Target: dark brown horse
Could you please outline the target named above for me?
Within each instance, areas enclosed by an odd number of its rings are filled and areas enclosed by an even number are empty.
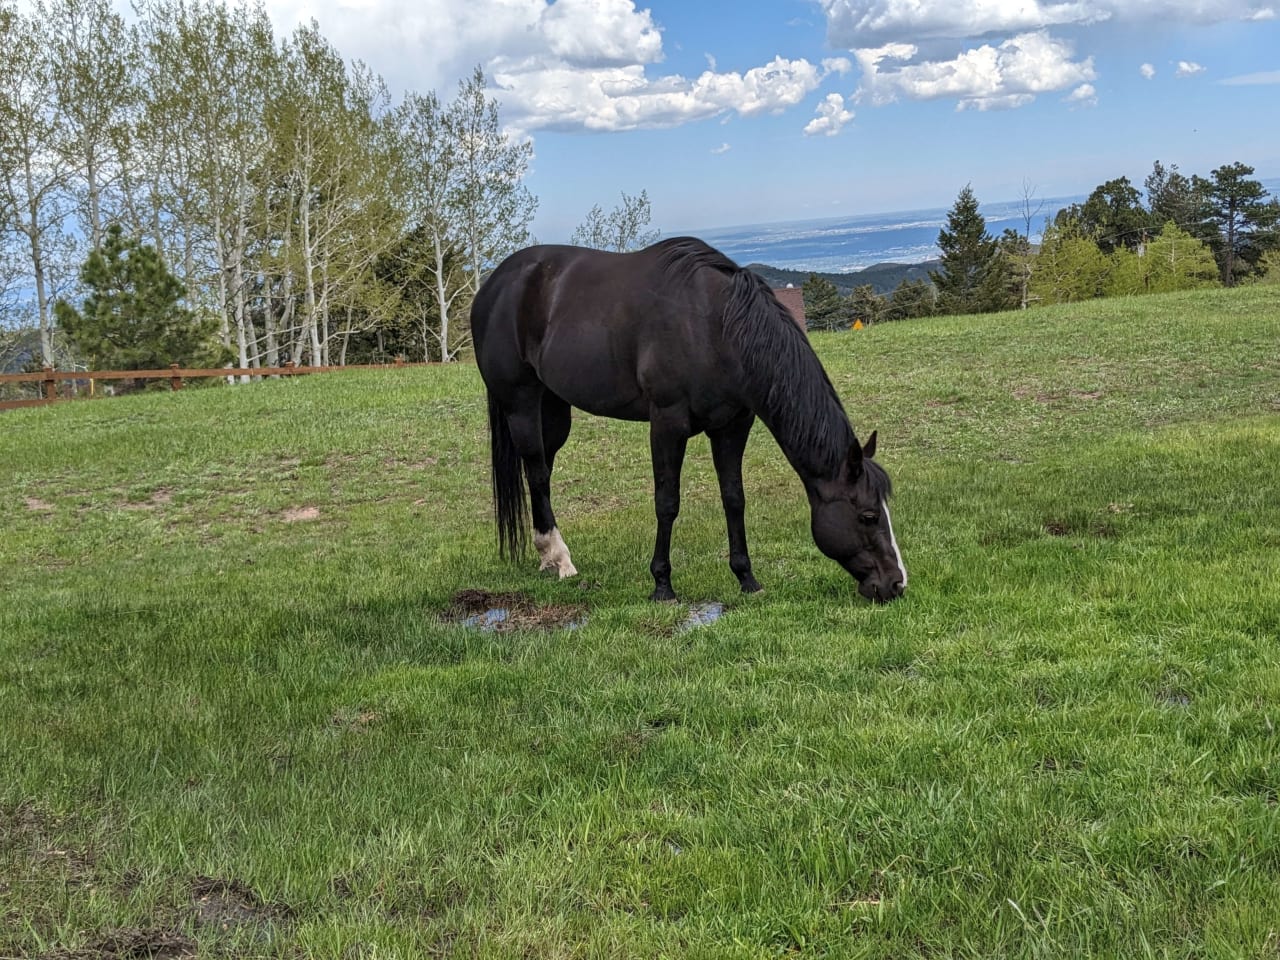
[[[756,416],[764,422],[803,483],[810,504],[812,534],[819,549],[857,578],[862,595],[881,602],[901,596],[908,581],[886,507],[891,482],[874,460],[876,433],[861,446],[822,366],[805,337],[762,280],[695,238],[674,238],[634,253],[614,254],[567,246],[535,246],[515,253],[498,266],[480,290],[470,313],[478,365],[488,390],[493,486],[501,552],[519,557],[526,540],[525,481],[527,477],[536,546],[544,569],[556,569],[561,577],[577,574],[550,507],[550,480],[555,457],[571,430],[571,406],[605,417],[649,422],[658,531],[651,566],[655,600],[674,601],[669,555],[672,525],[679,511],[681,470],[688,438],[704,431],[709,436],[727,522],[731,567],[745,592],[759,591],[747,550],[741,468],[744,448]]]

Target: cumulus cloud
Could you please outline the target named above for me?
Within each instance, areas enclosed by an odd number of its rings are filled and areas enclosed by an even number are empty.
[[[1177,68],[1174,75],[1178,78],[1187,78],[1205,72],[1207,68],[1193,61],[1182,60],[1178,62]]]
[[[1065,0],[1056,3],[1045,0],[979,0],[975,3],[952,0],[818,0],[827,16],[828,40],[839,48],[860,49],[895,42],[948,38],[974,38],[1061,26],[1086,26],[1110,21],[1140,23],[1171,22],[1208,23],[1233,20],[1262,20],[1276,17],[1274,4],[1257,0],[1198,0],[1192,4],[1182,0]]]
[[[641,64],[584,69],[542,58],[510,62],[501,59],[494,64],[493,78],[504,104],[508,121],[518,131],[526,133],[542,129],[612,131],[667,127],[730,113],[747,116],[781,111],[798,103],[819,86],[826,73],[806,60],[777,57],[769,63],[741,73],[706,71],[692,81],[677,74],[650,80]]]
[[[1096,78],[1092,58],[1074,61],[1071,44],[1039,31],[1017,35],[995,46],[987,44],[964,51],[949,61],[916,60],[919,50],[914,44],[896,43],[854,52],[864,73],[857,97],[878,105],[902,98],[917,100],[957,98],[959,109],[991,110],[1016,108],[1034,101],[1035,95],[1089,82]]]
[[[1082,107],[1089,107],[1096,106],[1097,102],[1097,96],[1095,87],[1091,84],[1086,83],[1078,86],[1063,100],[1073,106]]]
[[[722,155],[728,152],[731,148],[729,143],[725,142],[718,146],[719,147],[712,148],[710,152],[715,155]]]
[[[851,50],[864,73],[857,98],[880,104],[900,99],[954,98],[960,110],[1012,109],[1032,102],[1038,93],[1071,89],[1065,101],[1075,107],[1096,102],[1096,92],[1080,93],[1095,78],[1092,57],[1075,60],[1067,43],[1050,34],[1056,28],[1069,29],[1077,39],[1124,25],[1131,29],[1149,24],[1209,24],[1221,22],[1273,20],[1278,15],[1275,0],[989,0],[816,0],[826,15],[828,40],[834,47]],[[1198,64],[1180,63],[1177,76],[1186,77],[1202,71]],[[1154,66],[1144,63],[1139,70],[1148,80],[1156,76]],[[945,45],[970,41],[958,55]]]
[[[828,95],[819,105],[816,112],[817,116],[804,127],[804,133],[808,136],[821,135],[834,136],[840,132],[844,126],[854,118],[854,112],[846,109],[844,97],[836,92]]]
[[[545,39],[547,52],[570,65],[593,67],[651,63],[661,59],[662,49],[661,36],[648,10],[637,11],[632,0],[559,0],[541,10],[536,27],[538,33]]]

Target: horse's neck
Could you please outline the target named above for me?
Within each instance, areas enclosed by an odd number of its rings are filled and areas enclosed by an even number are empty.
[[[769,430],[800,479],[808,486],[817,481],[834,478],[846,456],[855,437],[846,414],[835,396],[822,389],[805,390],[802,395],[809,403],[801,407],[796,391],[775,388],[760,398],[755,412]],[[820,377],[826,381],[815,356],[814,363]]]

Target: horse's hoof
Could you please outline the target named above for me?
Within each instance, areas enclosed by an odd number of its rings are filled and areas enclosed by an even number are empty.
[[[749,594],[763,592],[763,588],[758,582],[753,579],[742,581],[741,586],[741,592]]]
[[[674,591],[670,588],[656,588],[650,596],[650,601],[672,604],[679,603]]]

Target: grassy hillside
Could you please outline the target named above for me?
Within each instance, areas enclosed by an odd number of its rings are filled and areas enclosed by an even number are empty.
[[[810,542],[801,486],[761,428],[747,453],[748,528],[763,595],[737,595],[705,438],[691,444],[672,562],[681,599],[727,604],[718,623],[682,630],[689,608],[648,604],[652,511],[645,426],[579,418],[556,471],[557,514],[582,577],[559,583],[496,560],[489,513],[483,390],[473,367],[340,375],[20,410],[0,416],[0,956],[562,957],[1274,956],[1280,945],[1280,647],[1280,301],[1257,289],[1106,301],[1029,313],[917,321],[813,338],[862,436],[874,428],[898,489],[893,518],[912,581],[902,602],[873,608]],[[443,619],[463,590],[520,591],[580,626],[484,633]]]

